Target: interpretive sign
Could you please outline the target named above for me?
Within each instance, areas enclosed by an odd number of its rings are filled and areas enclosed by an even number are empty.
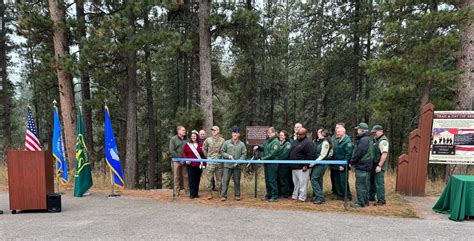
[[[247,126],[246,129],[246,144],[249,145],[256,145],[261,144],[266,140],[267,136],[267,134],[266,133],[269,127],[270,126]]]
[[[448,164],[466,164],[470,165],[474,164],[474,111],[435,111],[434,113],[430,149],[430,159],[429,163]]]

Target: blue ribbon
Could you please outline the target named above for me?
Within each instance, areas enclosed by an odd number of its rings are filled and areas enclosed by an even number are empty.
[[[344,165],[348,165],[348,161],[346,160],[324,160],[320,161],[312,160],[239,160],[217,159],[205,159],[183,158],[172,158],[172,161],[177,162],[187,162],[185,161],[194,162],[203,162],[226,163],[230,163],[263,164],[329,164]]]

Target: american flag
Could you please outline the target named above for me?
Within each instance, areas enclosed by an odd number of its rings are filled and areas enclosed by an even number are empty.
[[[40,142],[38,138],[38,133],[31,109],[32,108],[28,107],[28,118],[26,134],[25,143],[25,150],[30,151],[41,151],[41,146]]]

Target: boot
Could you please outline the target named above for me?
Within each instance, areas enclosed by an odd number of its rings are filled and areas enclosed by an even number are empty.
[[[212,195],[212,191],[210,191],[209,190],[207,199],[209,200],[213,198]]]

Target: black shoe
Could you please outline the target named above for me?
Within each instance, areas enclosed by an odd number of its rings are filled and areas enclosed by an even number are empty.
[[[377,201],[379,202],[374,203],[374,206],[383,206],[386,204],[383,202]]]
[[[369,198],[369,201],[376,201],[376,199],[374,198]]]
[[[0,210],[0,214],[3,214],[3,210]]]
[[[325,202],[320,200],[317,200],[313,201],[313,204],[318,205],[320,205],[324,203]]]

